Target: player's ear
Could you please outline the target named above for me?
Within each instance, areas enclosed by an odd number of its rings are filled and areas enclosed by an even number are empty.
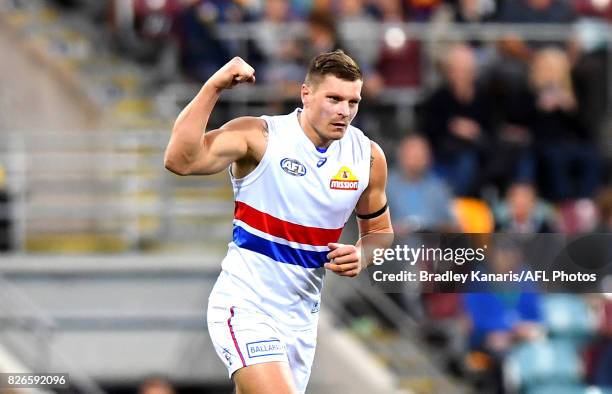
[[[311,89],[308,85],[304,83],[301,87],[301,98],[303,106],[305,106],[308,102],[310,98],[311,93],[312,93]]]

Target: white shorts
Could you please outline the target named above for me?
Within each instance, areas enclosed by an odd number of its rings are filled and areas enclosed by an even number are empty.
[[[236,370],[253,364],[279,361],[288,363],[298,392],[304,393],[308,382],[314,357],[316,344],[316,325],[311,328],[297,330],[281,326],[268,315],[260,311],[235,306],[217,305],[209,301],[207,317],[208,329],[213,344],[218,355],[227,368],[230,378]]]

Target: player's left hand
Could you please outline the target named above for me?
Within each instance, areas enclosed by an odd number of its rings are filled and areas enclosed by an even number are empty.
[[[357,276],[360,272],[362,268],[360,262],[360,251],[355,245],[347,245],[336,243],[329,243],[330,252],[328,253],[327,258],[331,261],[324,265],[324,267],[340,276],[353,277]]]

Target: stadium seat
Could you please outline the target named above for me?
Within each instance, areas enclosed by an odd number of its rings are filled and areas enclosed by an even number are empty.
[[[598,387],[594,386],[580,385],[567,385],[551,384],[536,387],[532,389],[528,390],[526,394],[611,394],[612,390]]]
[[[596,316],[589,310],[588,306],[584,300],[578,296],[570,294],[548,294],[543,299],[542,307],[545,324],[551,336],[552,337],[572,339],[583,339],[587,337],[595,331],[597,323]]]
[[[514,388],[530,389],[554,383],[563,387],[571,387],[580,383],[582,376],[582,364],[574,345],[571,341],[557,340],[543,340],[521,344],[513,349],[504,363],[504,374],[507,385]]]
[[[494,220],[492,212],[488,205],[484,201],[474,198],[457,198],[453,200],[452,207],[452,211],[456,219],[461,232],[468,233],[491,233],[494,229]]]

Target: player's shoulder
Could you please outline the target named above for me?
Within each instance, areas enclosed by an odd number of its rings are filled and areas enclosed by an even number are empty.
[[[224,124],[221,129],[225,130],[229,130],[241,132],[258,131],[267,130],[267,124],[263,118],[259,117],[247,116],[243,116],[231,120]]]
[[[374,142],[360,129],[350,124],[347,129],[347,133],[353,141],[354,146],[358,147],[357,149],[363,152],[364,155],[370,156],[371,151],[374,149]]]
[[[260,118],[264,121],[269,132],[273,132],[276,130],[285,130],[288,128],[294,127],[298,124],[297,119],[296,110],[286,114],[265,115],[261,115]]]
[[[347,129],[347,133],[353,141],[354,141],[359,145],[363,147],[369,147],[371,141],[369,137],[359,128],[355,126],[351,125],[349,125]]]
[[[363,131],[359,128],[351,124],[350,124],[347,129],[348,132],[358,138],[364,138],[369,140],[369,139]]]
[[[372,160],[377,161],[384,163],[384,164],[386,168],[386,158],[385,154],[383,150],[378,143],[372,140],[370,140],[371,152]]]

